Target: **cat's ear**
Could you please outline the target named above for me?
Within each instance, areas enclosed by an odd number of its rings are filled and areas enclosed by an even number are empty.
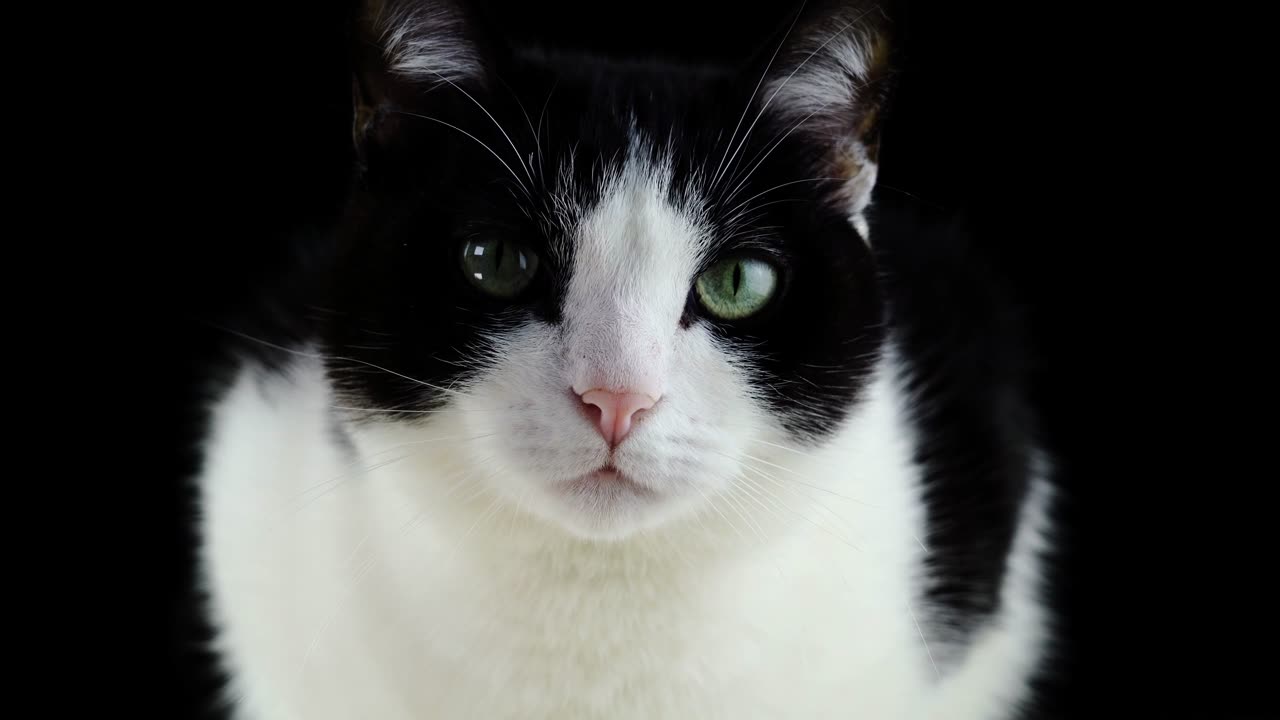
[[[479,32],[478,23],[460,5],[450,0],[364,0],[358,10],[352,81],[353,111],[352,133],[358,156],[364,163],[370,150],[395,144],[415,116],[446,117],[465,92],[475,96],[485,92],[490,67],[486,57],[492,49]]]
[[[796,19],[770,67],[760,98],[783,131],[792,131],[812,141],[819,150],[816,170],[827,176],[841,179],[832,201],[840,204],[865,239],[868,235],[864,216],[877,176],[880,123],[889,83],[889,26],[887,17],[876,3],[845,0],[841,2],[809,2]]]

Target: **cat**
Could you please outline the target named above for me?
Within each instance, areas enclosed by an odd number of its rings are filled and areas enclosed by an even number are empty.
[[[1034,702],[1033,681],[1053,660],[1053,616],[1046,592],[1052,541],[1053,461],[1039,443],[1017,343],[991,276],[965,256],[963,232],[876,192],[880,138],[890,91],[890,23],[873,3],[806,2],[771,46],[745,68],[507,45],[460,1],[371,0],[360,8],[353,64],[353,182],[340,219],[233,335],[235,362],[211,403],[198,486],[201,584],[234,718],[839,718],[989,720],[1024,716]]]

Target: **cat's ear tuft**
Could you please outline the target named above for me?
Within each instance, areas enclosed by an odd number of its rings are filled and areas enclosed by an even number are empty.
[[[365,0],[357,12],[353,83],[353,138],[362,155],[367,146],[385,144],[391,141],[404,123],[403,114],[421,111],[431,105],[429,95],[445,86],[473,93],[481,92],[486,84],[487,71],[482,42],[473,19],[457,4],[448,0]]]
[[[866,237],[865,213],[877,175],[880,122],[889,80],[889,21],[882,9],[874,3],[845,0],[841,2],[811,2],[798,17],[776,59],[761,97],[780,125],[816,142],[824,150],[820,157],[821,171],[843,179],[834,199],[848,209],[851,220]]]
[[[362,26],[366,39],[374,43],[381,55],[387,71],[401,78],[433,85],[444,82],[467,83],[484,81],[484,67],[472,27],[460,8],[445,0],[370,0],[365,6]]]

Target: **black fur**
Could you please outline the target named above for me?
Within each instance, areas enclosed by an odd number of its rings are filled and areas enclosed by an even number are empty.
[[[924,539],[930,566],[928,598],[947,615],[961,640],[999,607],[999,589],[1032,469],[1032,453],[1039,445],[1037,422],[1026,394],[1032,366],[1023,339],[1023,319],[993,269],[983,263],[962,220],[883,192],[874,213],[878,254],[890,307],[890,324],[910,369],[907,386],[912,398],[918,437],[917,460],[923,468],[929,531]]]
[[[636,136],[647,139],[655,161],[668,156],[674,169],[673,199],[698,198],[721,233],[712,260],[748,247],[764,249],[782,270],[780,290],[765,312],[742,321],[722,322],[702,311],[691,292],[687,321],[707,323],[754,362],[756,384],[797,438],[814,443],[831,432],[854,405],[891,327],[912,370],[910,389],[917,399],[930,526],[931,598],[965,634],[998,608],[998,592],[1029,473],[1035,426],[1021,393],[1025,378],[1013,326],[991,275],[973,261],[962,230],[949,219],[924,219],[925,209],[882,191],[873,218],[875,255],[830,198],[831,181],[802,182],[820,173],[830,137],[790,131],[795,122],[766,113],[729,166],[743,172],[767,157],[735,196],[727,196],[737,179],[711,187],[695,173],[711,174],[736,149],[735,124],[745,132],[766,98],[752,95],[772,53],[737,66],[609,59],[525,49],[488,58],[481,76],[455,84],[383,77],[375,81],[381,91],[362,150],[365,160],[338,232],[337,247],[309,303],[338,387],[353,405],[400,410],[428,409],[447,401],[447,393],[422,387],[449,388],[484,367],[478,338],[527,321],[559,322],[572,247],[568,232],[573,219],[555,215],[551,198],[566,191],[559,169],[565,165],[576,206],[591,207],[606,175],[620,169]],[[494,300],[467,283],[457,263],[461,245],[473,233],[521,242],[540,252],[541,267],[532,287],[514,301]],[[757,195],[761,211],[732,226],[730,216],[743,200]],[[767,71],[783,78],[794,65],[778,62]],[[802,17],[788,42],[813,30]]]
[[[407,377],[445,388],[470,377],[483,356],[477,338],[529,320],[559,323],[572,247],[548,200],[561,189],[558,169],[568,162],[579,206],[591,205],[603,174],[618,167],[636,133],[673,158],[676,195],[703,197],[713,224],[720,228],[719,256],[747,249],[766,252],[783,270],[779,294],[762,315],[739,322],[720,322],[701,311],[692,293],[684,323],[707,323],[754,360],[755,379],[796,438],[816,442],[832,431],[856,402],[887,336],[900,340],[916,398],[929,520],[930,598],[967,635],[998,607],[998,595],[1037,430],[1022,391],[1029,367],[1017,340],[1019,324],[991,271],[974,262],[965,232],[951,217],[927,217],[922,205],[880,189],[872,216],[871,248],[829,201],[830,185],[820,181],[778,185],[819,175],[826,149],[822,138],[797,132],[772,148],[791,123],[766,114],[741,151],[743,162],[771,153],[733,199],[699,184],[695,176],[731,151],[730,134],[746,107],[748,123],[758,110],[748,102],[774,46],[768,43],[745,63],[617,58],[523,47],[509,51],[480,34],[486,61],[483,79],[452,85],[396,81],[379,69],[366,32],[355,31],[356,101],[371,106],[373,128],[360,128],[348,196],[339,218],[309,243],[312,256],[273,292],[264,321],[235,329],[296,350],[317,339],[337,385],[353,405],[404,410],[428,409],[448,400]],[[476,231],[529,244],[543,260],[536,282],[514,302],[495,301],[468,284],[457,265],[461,242]],[[528,177],[507,140],[462,90],[489,109],[526,158],[529,152],[546,172]],[[731,232],[728,220],[737,203],[765,191],[758,216]],[[280,360],[289,353],[250,342],[241,345]],[[370,370],[372,364],[406,377]]]
[[[488,55],[474,76],[445,83],[434,77],[412,80],[379,73],[377,56],[363,51],[358,96],[368,104],[357,132],[363,164],[341,227],[326,297],[313,303],[326,309],[320,329],[326,354],[348,359],[333,363],[335,382],[354,404],[401,410],[426,409],[444,399],[408,377],[445,389],[473,375],[486,357],[476,339],[533,319],[557,323],[573,251],[570,232],[575,217],[555,213],[554,196],[572,196],[574,208],[590,208],[605,177],[621,168],[638,137],[645,142],[652,160],[671,162],[673,200],[698,202],[719,232],[716,258],[747,248],[764,251],[781,266],[782,287],[766,312],[740,322],[716,321],[691,300],[686,322],[706,322],[754,361],[757,383],[787,426],[801,439],[816,440],[831,432],[848,411],[875,360],[883,333],[881,301],[870,252],[829,197],[831,181],[807,181],[824,173],[828,138],[794,130],[795,122],[763,106],[769,96],[753,92],[762,76],[786,77],[797,61],[772,61],[772,51],[741,65],[685,64],[646,58],[619,60],[522,48]],[[459,247],[474,233],[523,243],[541,254],[540,271],[532,286],[514,301],[495,301],[466,282],[458,266]],[[822,16],[801,18],[788,43],[799,43]],[[713,186],[706,181],[726,158],[724,178]],[[396,373],[371,372],[371,364]]]

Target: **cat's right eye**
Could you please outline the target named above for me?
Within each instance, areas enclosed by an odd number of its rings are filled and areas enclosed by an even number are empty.
[[[516,297],[528,287],[536,275],[539,262],[537,254],[525,245],[510,240],[498,239],[471,239],[462,245],[461,268],[466,277],[475,287],[488,294],[499,298],[508,299]]]

